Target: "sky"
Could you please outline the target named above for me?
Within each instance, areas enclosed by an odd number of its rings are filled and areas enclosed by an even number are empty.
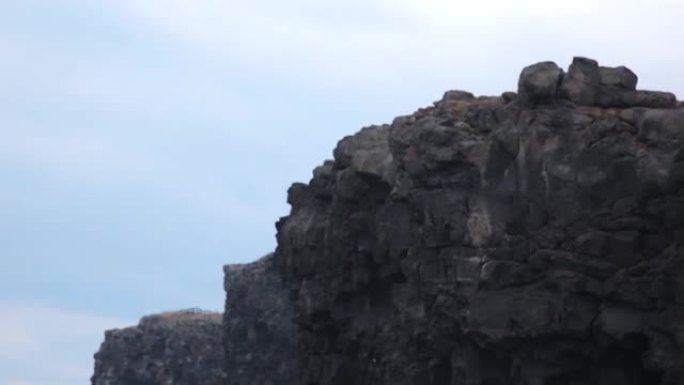
[[[575,55],[593,57],[605,65],[627,65],[640,76],[639,88],[670,91],[684,97],[684,29],[680,26],[684,7],[679,0],[468,1],[428,0],[221,0],[0,0],[0,331],[0,385],[87,385],[92,371],[93,357],[107,329],[132,325],[144,314],[191,307],[223,309],[222,264],[249,262],[275,249],[275,220],[287,214],[286,191],[291,183],[310,180],[312,169],[330,157],[337,140],[371,124],[381,124],[437,101],[446,89],[464,89],[479,95],[496,95],[516,88],[517,76],[525,65],[549,59],[566,68]]]

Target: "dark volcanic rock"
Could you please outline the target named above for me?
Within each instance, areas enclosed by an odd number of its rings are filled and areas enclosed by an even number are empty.
[[[636,107],[659,108],[677,108],[677,102],[674,94],[667,92],[645,91],[627,91],[617,87],[611,86],[600,87],[596,100],[595,105],[603,107],[614,107],[619,108]]]
[[[629,90],[636,90],[638,79],[637,75],[628,68],[623,66],[617,67],[599,67],[599,80],[601,85],[617,87]]]
[[[524,103],[529,105],[546,104],[553,102],[556,98],[557,94],[557,90],[563,71],[558,65],[552,62],[540,62],[524,68],[520,76],[518,84],[518,95]]]
[[[531,65],[523,69],[519,78],[517,99],[520,105],[530,107],[557,104],[561,101],[568,101],[580,106],[593,106],[607,108],[628,108],[633,107],[656,108],[678,108],[678,103],[674,94],[666,92],[636,90],[638,78],[631,70],[624,66],[616,67],[601,67],[596,60],[580,57],[575,57],[566,74],[554,62],[542,62]],[[503,101],[508,102],[512,95],[508,93]]]
[[[625,67],[601,67],[592,59],[576,58],[567,73],[550,61],[526,67],[520,75],[518,93],[506,92],[500,97],[477,97],[465,91],[449,91],[432,106],[394,120],[391,125],[371,126],[340,140],[330,159],[315,169],[310,183],[294,183],[287,193],[292,212],[277,223],[277,252],[251,264],[225,266],[226,307],[221,326],[221,315],[192,312],[168,313],[144,318],[138,327],[109,331],[96,359],[93,385],[295,385],[684,385],[684,109],[672,93],[636,90],[637,76]]]
[[[241,265],[227,265],[223,268],[225,273],[226,307],[224,315],[224,344],[226,360],[227,385],[295,385],[295,332],[293,318],[292,304],[289,300],[289,294],[280,277],[274,269],[272,254],[252,263]]]
[[[278,222],[276,264],[292,289],[297,321],[298,385],[391,384],[395,385],[652,384],[684,384],[684,277],[684,112],[671,94],[635,91],[636,79],[628,69],[607,70],[591,60],[576,60],[566,77],[555,64],[547,62],[528,67],[522,72],[517,100],[477,97],[461,92],[451,92],[433,106],[394,120],[390,126],[372,126],[340,142],[332,160],[317,169],[309,184],[295,184],[288,192],[292,213]]]
[[[92,378],[92,385],[295,385],[296,364],[294,315],[288,291],[274,268],[272,254],[253,263],[241,265],[228,265],[224,267],[225,276],[226,306],[224,315],[192,310],[166,313],[144,317],[137,327],[107,331],[105,341],[95,357],[95,373]]]
[[[110,330],[106,332],[104,341],[99,351],[95,356],[95,370],[90,382],[94,385],[220,385],[225,383],[225,375],[223,371],[223,347],[221,343],[221,314],[190,310],[171,312],[144,317],[137,326],[123,329]]]
[[[564,78],[560,90],[562,97],[566,98],[576,104],[586,106],[592,106],[595,102],[597,93],[599,88],[600,80],[599,68],[598,63],[594,60],[580,57],[576,57],[570,66],[567,74]]]

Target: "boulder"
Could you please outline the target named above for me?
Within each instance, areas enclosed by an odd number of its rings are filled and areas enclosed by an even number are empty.
[[[646,91],[639,91],[627,90],[614,86],[601,86],[599,91],[594,105],[605,108],[632,108],[637,107],[667,109],[673,109],[678,107],[676,98],[674,94],[668,92]]]
[[[358,173],[385,179],[390,178],[390,169],[389,167],[392,162],[392,157],[388,147],[387,138],[389,134],[389,126],[371,126],[365,128],[355,135],[343,138],[338,144],[334,151],[335,162],[337,166],[342,168],[349,166]]]
[[[599,81],[602,86],[617,87],[622,89],[634,91],[637,85],[638,79],[637,75],[628,68],[624,66],[617,67],[599,67]]]
[[[538,63],[525,67],[521,72],[518,83],[518,96],[523,103],[530,106],[552,103],[556,98],[560,79],[563,74],[563,70],[554,62],[547,61]]]
[[[592,106],[595,101],[600,82],[598,61],[581,57],[575,57],[569,68],[568,72],[563,79],[560,89],[561,97],[569,100],[576,104],[584,106]]]

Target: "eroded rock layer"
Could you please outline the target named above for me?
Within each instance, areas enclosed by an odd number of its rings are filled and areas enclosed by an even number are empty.
[[[637,76],[625,67],[607,68],[590,59],[576,58],[567,73],[549,61],[523,69],[517,94],[478,98],[464,91],[450,91],[433,106],[399,118],[390,125],[368,127],[338,142],[333,159],[317,168],[309,184],[296,183],[287,192],[292,214],[278,221],[276,263],[293,292],[297,321],[298,385],[389,384],[397,385],[650,384],[684,384],[684,136],[684,111],[671,93],[636,91]]]
[[[294,385],[296,380],[295,376],[296,364],[294,316],[288,290],[274,268],[272,254],[252,263],[241,265],[225,265],[224,270],[225,275],[226,305],[224,316],[224,345],[226,357],[225,368],[227,375],[226,385]]]
[[[92,385],[221,385],[225,383],[225,375],[223,371],[223,347],[221,343],[221,314],[205,312],[197,310],[184,310],[153,315],[144,317],[137,326],[121,329],[110,330],[105,333],[105,340],[95,357],[95,370],[91,380]]]

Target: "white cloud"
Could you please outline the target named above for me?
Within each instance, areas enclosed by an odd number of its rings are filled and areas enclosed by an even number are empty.
[[[93,369],[93,356],[104,338],[104,331],[111,328],[129,326],[132,322],[77,311],[73,311],[37,304],[4,301],[0,300],[0,344],[0,383],[14,385],[86,385]]]

